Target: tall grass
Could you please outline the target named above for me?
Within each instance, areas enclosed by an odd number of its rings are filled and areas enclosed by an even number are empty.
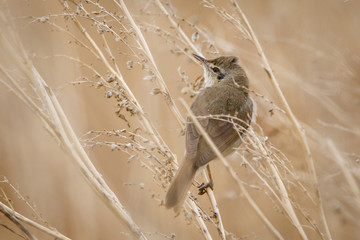
[[[159,239],[337,239],[343,237],[354,240],[358,232],[356,219],[359,215],[358,160],[359,129],[356,124],[360,114],[351,107],[356,105],[356,72],[348,62],[352,56],[337,47],[337,58],[327,52],[337,41],[331,38],[321,46],[315,41],[290,41],[291,30],[280,34],[282,38],[272,32],[274,50],[269,48],[269,42],[261,30],[262,15],[256,13],[268,8],[257,2],[248,7],[249,15],[240,1],[213,1],[187,2],[188,8],[182,8],[178,2],[159,1],[59,1],[55,3],[28,3],[35,8],[40,4],[51,13],[39,12],[35,14],[33,9],[23,9],[21,14],[13,18],[17,4],[3,1],[1,11],[1,49],[4,54],[0,62],[0,80],[4,87],[2,91],[10,91],[38,118],[29,123],[42,125],[55,144],[47,143],[49,149],[60,148],[62,152],[53,159],[59,159],[54,167],[47,161],[42,162],[42,169],[19,168],[17,164],[4,156],[2,189],[0,207],[9,220],[4,222],[0,235],[14,237],[20,235],[30,240],[50,235],[59,239],[86,238],[103,239],[118,238]],[[181,160],[184,148],[183,131],[187,115],[197,124],[197,119],[189,109],[192,99],[201,90],[201,69],[191,57],[191,52],[211,58],[221,55],[236,55],[250,77],[250,91],[258,107],[257,122],[252,124],[242,145],[232,157],[225,159],[202,129],[198,127],[221,161],[211,163],[215,184],[214,191],[210,189],[200,197],[192,187],[179,217],[162,206],[165,192]],[[56,200],[46,198],[46,190],[31,192],[34,187],[22,188],[22,171],[43,174],[56,188]],[[32,54],[32,46],[44,41],[31,42],[32,33],[26,29],[43,32],[45,37],[55,35],[52,53]],[[66,179],[67,168],[85,180],[91,201],[80,194],[69,194],[70,188],[82,179]],[[28,140],[27,166],[37,165],[36,160],[31,155],[31,144],[40,144],[43,130],[37,127],[35,141]],[[63,210],[52,213],[45,205],[52,202],[61,204]],[[194,187],[208,180],[208,173],[204,170],[194,183]],[[62,64],[52,82],[53,71],[48,65],[52,62]],[[71,79],[62,79],[61,73],[76,72],[80,75]],[[78,114],[73,99],[89,109]],[[77,98],[65,99],[62,94],[73,90]],[[42,201],[41,210],[31,206],[32,201]],[[12,133],[15,140],[23,135],[20,129]],[[30,199],[22,197],[23,191],[31,194]],[[58,217],[68,219],[66,224],[57,221]],[[322,61],[316,65],[315,51]],[[20,105],[10,102],[17,111]],[[276,7],[279,3],[274,1],[271,6]],[[89,126],[80,124],[89,120]],[[320,13],[327,18],[329,12]],[[273,11],[282,14],[281,8]],[[342,77],[341,84],[335,81]],[[13,186],[18,183],[21,190]],[[43,215],[51,218],[45,221]],[[18,23],[26,23],[22,28]]]

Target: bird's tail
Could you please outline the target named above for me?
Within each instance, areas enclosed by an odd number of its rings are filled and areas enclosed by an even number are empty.
[[[174,179],[170,185],[169,189],[165,198],[165,204],[166,208],[170,208],[174,207],[174,212],[178,212],[181,206],[182,206],[192,182],[195,177],[198,168],[195,166],[193,162],[188,160],[189,159],[185,159],[177,174]]]

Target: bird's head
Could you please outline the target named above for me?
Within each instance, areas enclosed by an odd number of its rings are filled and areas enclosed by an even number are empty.
[[[226,79],[233,79],[237,80],[237,78],[242,76],[246,77],[244,70],[239,66],[237,62],[238,58],[233,56],[222,56],[214,59],[208,60],[200,56],[193,54],[193,55],[202,65],[204,70],[205,86],[206,87],[212,86]]]

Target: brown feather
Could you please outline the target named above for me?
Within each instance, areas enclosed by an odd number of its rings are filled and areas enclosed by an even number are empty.
[[[188,191],[195,176],[196,172],[198,168],[191,162],[193,161],[187,161],[187,159],[184,159],[183,163],[173,181],[171,184],[165,199],[165,204],[166,208],[170,208],[174,207],[174,212],[178,212],[184,201],[186,197]]]
[[[191,109],[196,116],[209,116],[205,119],[203,119],[199,122],[209,135],[220,151],[226,155],[232,152],[233,148],[238,147],[241,143],[238,132],[234,128],[233,124],[226,121],[230,118],[223,117],[224,121],[217,119],[212,119],[210,115],[229,115],[240,119],[242,121],[236,121],[236,123],[246,129],[251,120],[252,110],[252,102],[244,90],[234,86],[220,83],[212,87],[205,88],[192,105]],[[187,155],[189,159],[193,159],[198,167],[206,164],[217,156],[215,154],[211,149],[204,138],[199,134],[191,120],[188,118],[187,132],[186,137],[186,145]]]

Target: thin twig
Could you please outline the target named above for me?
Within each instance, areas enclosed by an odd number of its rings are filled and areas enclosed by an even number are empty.
[[[288,193],[282,179],[280,174],[276,166],[272,160],[268,157],[265,157],[266,160],[276,181],[279,191],[281,199],[281,203],[288,215],[291,219],[294,225],[297,229],[299,233],[304,240],[307,240],[308,238],[297,216],[289,198]],[[264,156],[269,156],[268,152],[266,150],[261,143],[258,138],[254,138],[254,140],[258,143],[253,143],[256,144],[258,148]],[[255,135],[255,134],[251,128],[249,131],[251,135]]]
[[[332,140],[328,139],[327,138],[326,142],[332,154],[335,161],[339,166],[344,175],[347,182],[350,187],[351,190],[355,197],[355,199],[359,207],[360,207],[360,191],[355,179],[347,165],[346,160],[343,158],[338,150]]]
[[[36,111],[41,112],[45,112],[48,114],[37,114],[51,132],[65,152],[69,154],[80,169],[83,177],[84,177],[92,188],[112,211],[129,229],[136,238],[142,239],[146,239],[141,230],[132,219],[120,202],[116,196],[111,190],[106,183],[99,172],[95,168],[80,143],[51,88],[49,88],[36,69],[33,65],[17,35],[11,28],[5,29],[10,34],[5,34],[10,40],[6,42],[19,69],[21,69],[25,77],[32,85],[33,89],[38,96],[41,103],[42,109]],[[7,73],[7,77],[14,86],[17,81],[16,80]],[[35,109],[37,105],[26,104]],[[27,103],[27,98],[20,98]],[[1,19],[6,22],[6,18]],[[9,43],[11,39],[12,44]]]
[[[200,214],[200,210],[198,206],[196,205],[192,199],[188,199],[187,203],[192,210],[193,214],[194,214],[196,219],[198,223],[202,233],[207,240],[212,240],[212,238],[209,231],[208,230]]]
[[[21,231],[25,233],[28,238],[32,240],[37,240],[37,239],[22,223],[12,214],[3,207],[1,203],[0,205],[0,212],[1,212],[11,221],[19,228],[20,228]]]
[[[10,213],[18,219],[23,222],[43,232],[58,239],[65,240],[71,240],[71,239],[58,232],[57,230],[48,228],[41,225],[27,218],[15,211],[10,208],[1,202],[0,203],[0,207],[4,209],[8,212]]]
[[[312,175],[314,182],[314,187],[319,203],[320,212],[326,233],[329,240],[332,239],[331,235],[324,212],[323,202],[322,201],[315,167],[314,160],[312,156],[310,148],[303,129],[295,116],[292,111],[279,85],[274,73],[264,52],[246,16],[241,9],[237,1],[238,0],[232,0],[241,17],[251,37],[251,39],[255,46],[264,64],[264,68],[274,89],[280,100],[285,110],[287,115],[291,122],[295,131],[299,138],[302,147],[305,153],[306,158],[308,167]]]
[[[185,33],[178,23],[174,20],[172,16],[164,6],[160,0],[156,0],[156,2],[159,7],[165,15],[166,16],[167,16],[170,22],[174,27],[176,29],[177,29],[180,34],[180,35],[184,41],[188,44],[195,53],[199,55],[202,55],[201,51],[199,51]]]
[[[120,82],[120,84],[124,87],[132,102],[135,106],[138,112],[139,116],[140,123],[150,134],[159,147],[159,148],[164,150],[164,147],[168,149],[164,141],[154,128],[151,123],[146,116],[140,104],[135,97],[130,88],[129,88],[120,72],[116,71],[110,64],[98,45],[95,41],[81,24],[74,15],[73,20],[75,24],[83,35],[86,37],[93,47],[106,67]],[[71,11],[68,6],[67,1],[63,1],[63,5],[67,11]],[[171,158],[176,159],[174,155],[172,154]]]
[[[180,126],[183,126],[184,119],[182,117],[173,99],[170,94],[169,89],[168,89],[164,80],[159,70],[146,41],[140,29],[136,23],[135,22],[132,16],[126,6],[123,0],[117,0],[119,1],[114,0],[114,1],[123,11],[127,17],[136,33],[138,38],[140,39],[141,45],[143,48],[145,53],[151,62],[158,78],[156,78],[160,87],[160,90],[165,93],[167,99],[168,105],[173,113]]]
[[[50,112],[52,117],[56,123],[57,131],[60,135],[63,143],[64,150],[69,153],[72,158],[73,158],[83,174],[82,175],[90,184],[90,185],[106,204],[116,215],[119,219],[123,221],[130,230],[133,235],[140,239],[147,239],[140,229],[132,219],[116,196],[108,186],[102,176],[94,166],[80,143],[60,105],[55,95],[52,91],[46,84],[34,67],[31,68],[34,75],[33,80],[41,92],[47,107]]]
[[[221,239],[225,240],[226,239],[226,235],[220,212],[213,190],[208,188],[206,191],[209,197],[211,205],[212,205],[215,216],[218,221],[217,224],[218,224],[218,228],[221,238]],[[206,171],[205,169],[202,171],[205,182],[209,182],[209,180],[207,177]]]

